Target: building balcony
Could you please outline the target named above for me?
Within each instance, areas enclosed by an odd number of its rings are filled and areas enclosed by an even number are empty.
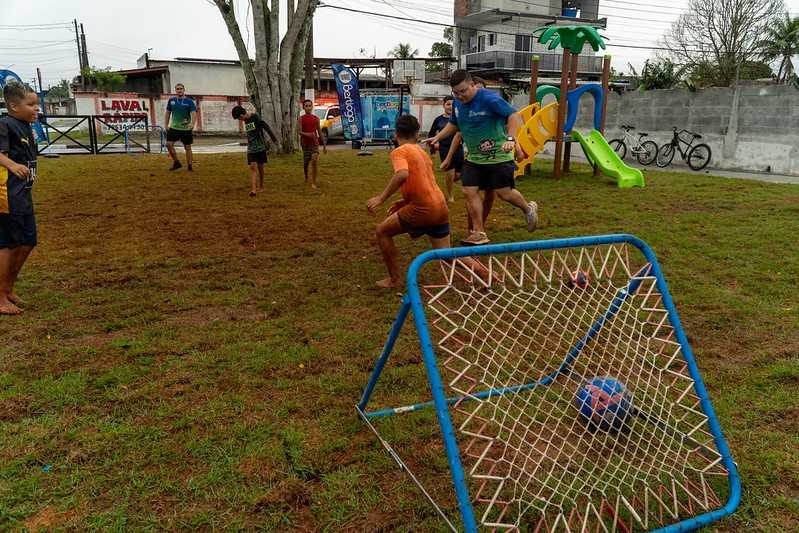
[[[523,72],[530,73],[532,64],[532,55],[540,56],[539,73],[561,73],[562,54],[555,53],[494,50],[488,51],[465,54],[466,70],[478,72],[493,72],[502,73]],[[601,75],[603,64],[603,56],[594,56],[580,55],[578,62],[578,75],[596,76]]]

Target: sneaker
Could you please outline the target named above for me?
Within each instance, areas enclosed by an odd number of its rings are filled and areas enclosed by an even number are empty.
[[[538,207],[536,202],[532,201],[528,203],[528,211],[525,216],[528,231],[533,231],[536,229],[538,221],[538,215],[537,211]]]
[[[467,238],[461,240],[461,244],[466,245],[481,245],[489,243],[490,241],[485,232],[472,231]]]
[[[181,165],[180,161],[174,161],[172,166],[170,170],[173,171],[182,168],[182,163]]]
[[[188,171],[191,171],[189,172],[193,171],[193,169],[192,164],[188,164]]]

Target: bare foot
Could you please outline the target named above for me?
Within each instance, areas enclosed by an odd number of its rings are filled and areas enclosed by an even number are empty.
[[[8,301],[19,306],[19,305],[23,305],[26,303],[19,296],[12,292],[12,293],[8,294],[7,297]]]
[[[402,280],[393,280],[390,278],[386,278],[376,282],[375,284],[377,287],[386,289],[391,288],[397,288],[402,286]]]
[[[0,303],[0,315],[20,315],[23,311],[13,303],[6,298],[4,298]]]
[[[447,199],[448,203],[450,203],[451,204],[455,202],[454,197],[451,197]]]
[[[249,192],[249,196],[251,197],[255,197],[257,193],[255,190],[253,190]]]
[[[315,184],[311,184],[311,188],[315,190],[318,189],[317,185]]]

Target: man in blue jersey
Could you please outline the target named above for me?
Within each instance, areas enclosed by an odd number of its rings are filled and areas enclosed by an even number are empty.
[[[185,96],[185,86],[179,82],[175,87],[176,96],[171,97],[167,102],[164,124],[168,127],[166,136],[168,152],[173,161],[173,165],[170,170],[176,170],[182,167],[174,148],[175,142],[181,141],[186,152],[188,170],[192,171],[193,156],[192,152],[193,134],[197,113],[197,108],[193,99]]]
[[[486,89],[478,89],[467,71],[460,68],[452,74],[450,82],[452,93],[455,98],[453,113],[447,126],[433,137],[424,141],[434,145],[460,131],[469,152],[460,175],[468,211],[473,225],[470,235],[461,242],[468,245],[485,244],[489,242],[483,223],[483,207],[479,190],[493,190],[498,197],[518,208],[524,214],[527,228],[530,232],[536,228],[538,218],[536,202],[527,202],[522,194],[516,189],[513,175],[515,170],[514,155],[518,160],[524,155],[517,141],[509,132],[516,132],[522,125],[522,119],[514,109],[498,95]]]

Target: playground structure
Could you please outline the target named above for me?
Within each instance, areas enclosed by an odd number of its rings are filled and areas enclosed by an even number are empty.
[[[615,178],[619,187],[626,188],[646,185],[641,170],[627,166],[609,145],[603,135],[604,129],[610,69],[610,55],[604,58],[601,84],[591,83],[577,87],[576,81],[580,53],[587,42],[595,51],[605,47],[604,41],[595,28],[588,26],[552,26],[536,29],[534,35],[539,34],[538,41],[552,49],[561,46],[563,50],[560,87],[545,85],[538,87],[538,56],[532,57],[530,104],[520,111],[524,124],[516,134],[526,158],[518,163],[515,177],[522,175],[548,142],[554,140],[555,144],[554,177],[558,178],[570,171],[571,144],[578,141],[595,173],[600,171],[610,177]],[[593,131],[584,134],[574,129],[579,109],[580,98],[588,92],[594,99]],[[542,100],[548,94],[554,95],[558,101],[542,107]]]

